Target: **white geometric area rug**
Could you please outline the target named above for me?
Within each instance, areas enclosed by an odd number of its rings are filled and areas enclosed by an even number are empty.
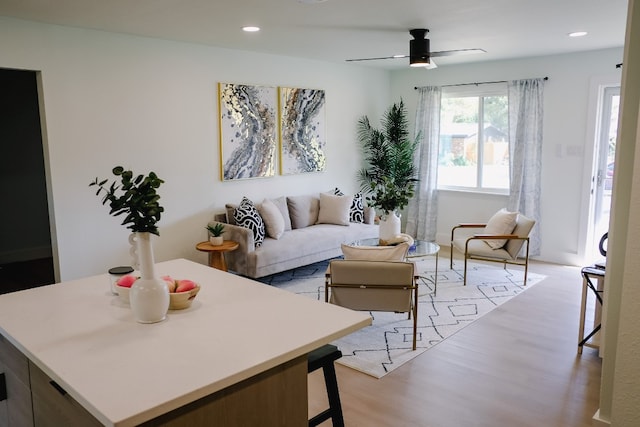
[[[409,320],[406,313],[370,312],[373,320],[371,325],[333,342],[341,351],[343,355],[337,362],[375,377],[380,378],[410,360],[449,337],[490,311],[542,280],[545,276],[529,272],[527,286],[523,288],[523,268],[504,269],[502,265],[495,263],[469,263],[467,285],[463,287],[462,260],[453,265],[456,270],[449,270],[448,259],[440,259],[437,281],[437,296],[433,296],[433,284],[435,272],[435,257],[426,257],[416,261],[416,272],[420,275],[419,288],[417,349],[412,352],[413,321]],[[324,302],[324,274],[329,261],[324,261],[266,277],[257,280],[285,290],[297,293]]]

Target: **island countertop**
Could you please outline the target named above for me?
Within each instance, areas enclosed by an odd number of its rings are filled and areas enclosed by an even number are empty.
[[[370,315],[317,301],[183,259],[156,264],[157,273],[179,279],[190,279],[200,283],[201,289],[190,309],[170,311],[166,320],[153,324],[137,324],[128,305],[109,293],[109,280],[106,274],[8,294],[0,295],[0,333],[57,383],[104,425],[127,426],[139,424],[230,386],[307,353],[316,348],[370,324]]]

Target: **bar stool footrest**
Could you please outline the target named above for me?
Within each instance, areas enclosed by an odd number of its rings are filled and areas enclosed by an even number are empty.
[[[324,376],[329,404],[329,408],[309,419],[309,426],[314,427],[331,418],[334,427],[344,427],[344,423],[335,370],[334,361],[342,357],[342,354],[335,345],[327,344],[308,354],[308,374],[322,367]]]

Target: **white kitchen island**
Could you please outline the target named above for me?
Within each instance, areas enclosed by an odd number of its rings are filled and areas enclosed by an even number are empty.
[[[107,274],[0,296],[0,343],[19,351],[27,360],[31,377],[31,392],[36,422],[64,411],[40,400],[37,390],[38,375],[45,379],[44,391],[50,387],[57,396],[83,408],[100,424],[109,426],[156,425],[222,425],[301,426],[307,423],[306,353],[371,323],[369,315],[320,302],[186,260],[180,259],[156,264],[157,274],[197,281],[202,287],[190,309],[169,312],[167,320],[154,324],[136,323],[129,307],[110,293]],[[10,371],[11,363],[4,361],[9,380],[15,376]]]

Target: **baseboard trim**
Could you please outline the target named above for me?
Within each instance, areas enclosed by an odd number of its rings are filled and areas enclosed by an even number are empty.
[[[595,427],[610,427],[611,425],[610,421],[601,419],[600,416],[600,410],[598,409],[594,415],[592,419],[592,426]]]

